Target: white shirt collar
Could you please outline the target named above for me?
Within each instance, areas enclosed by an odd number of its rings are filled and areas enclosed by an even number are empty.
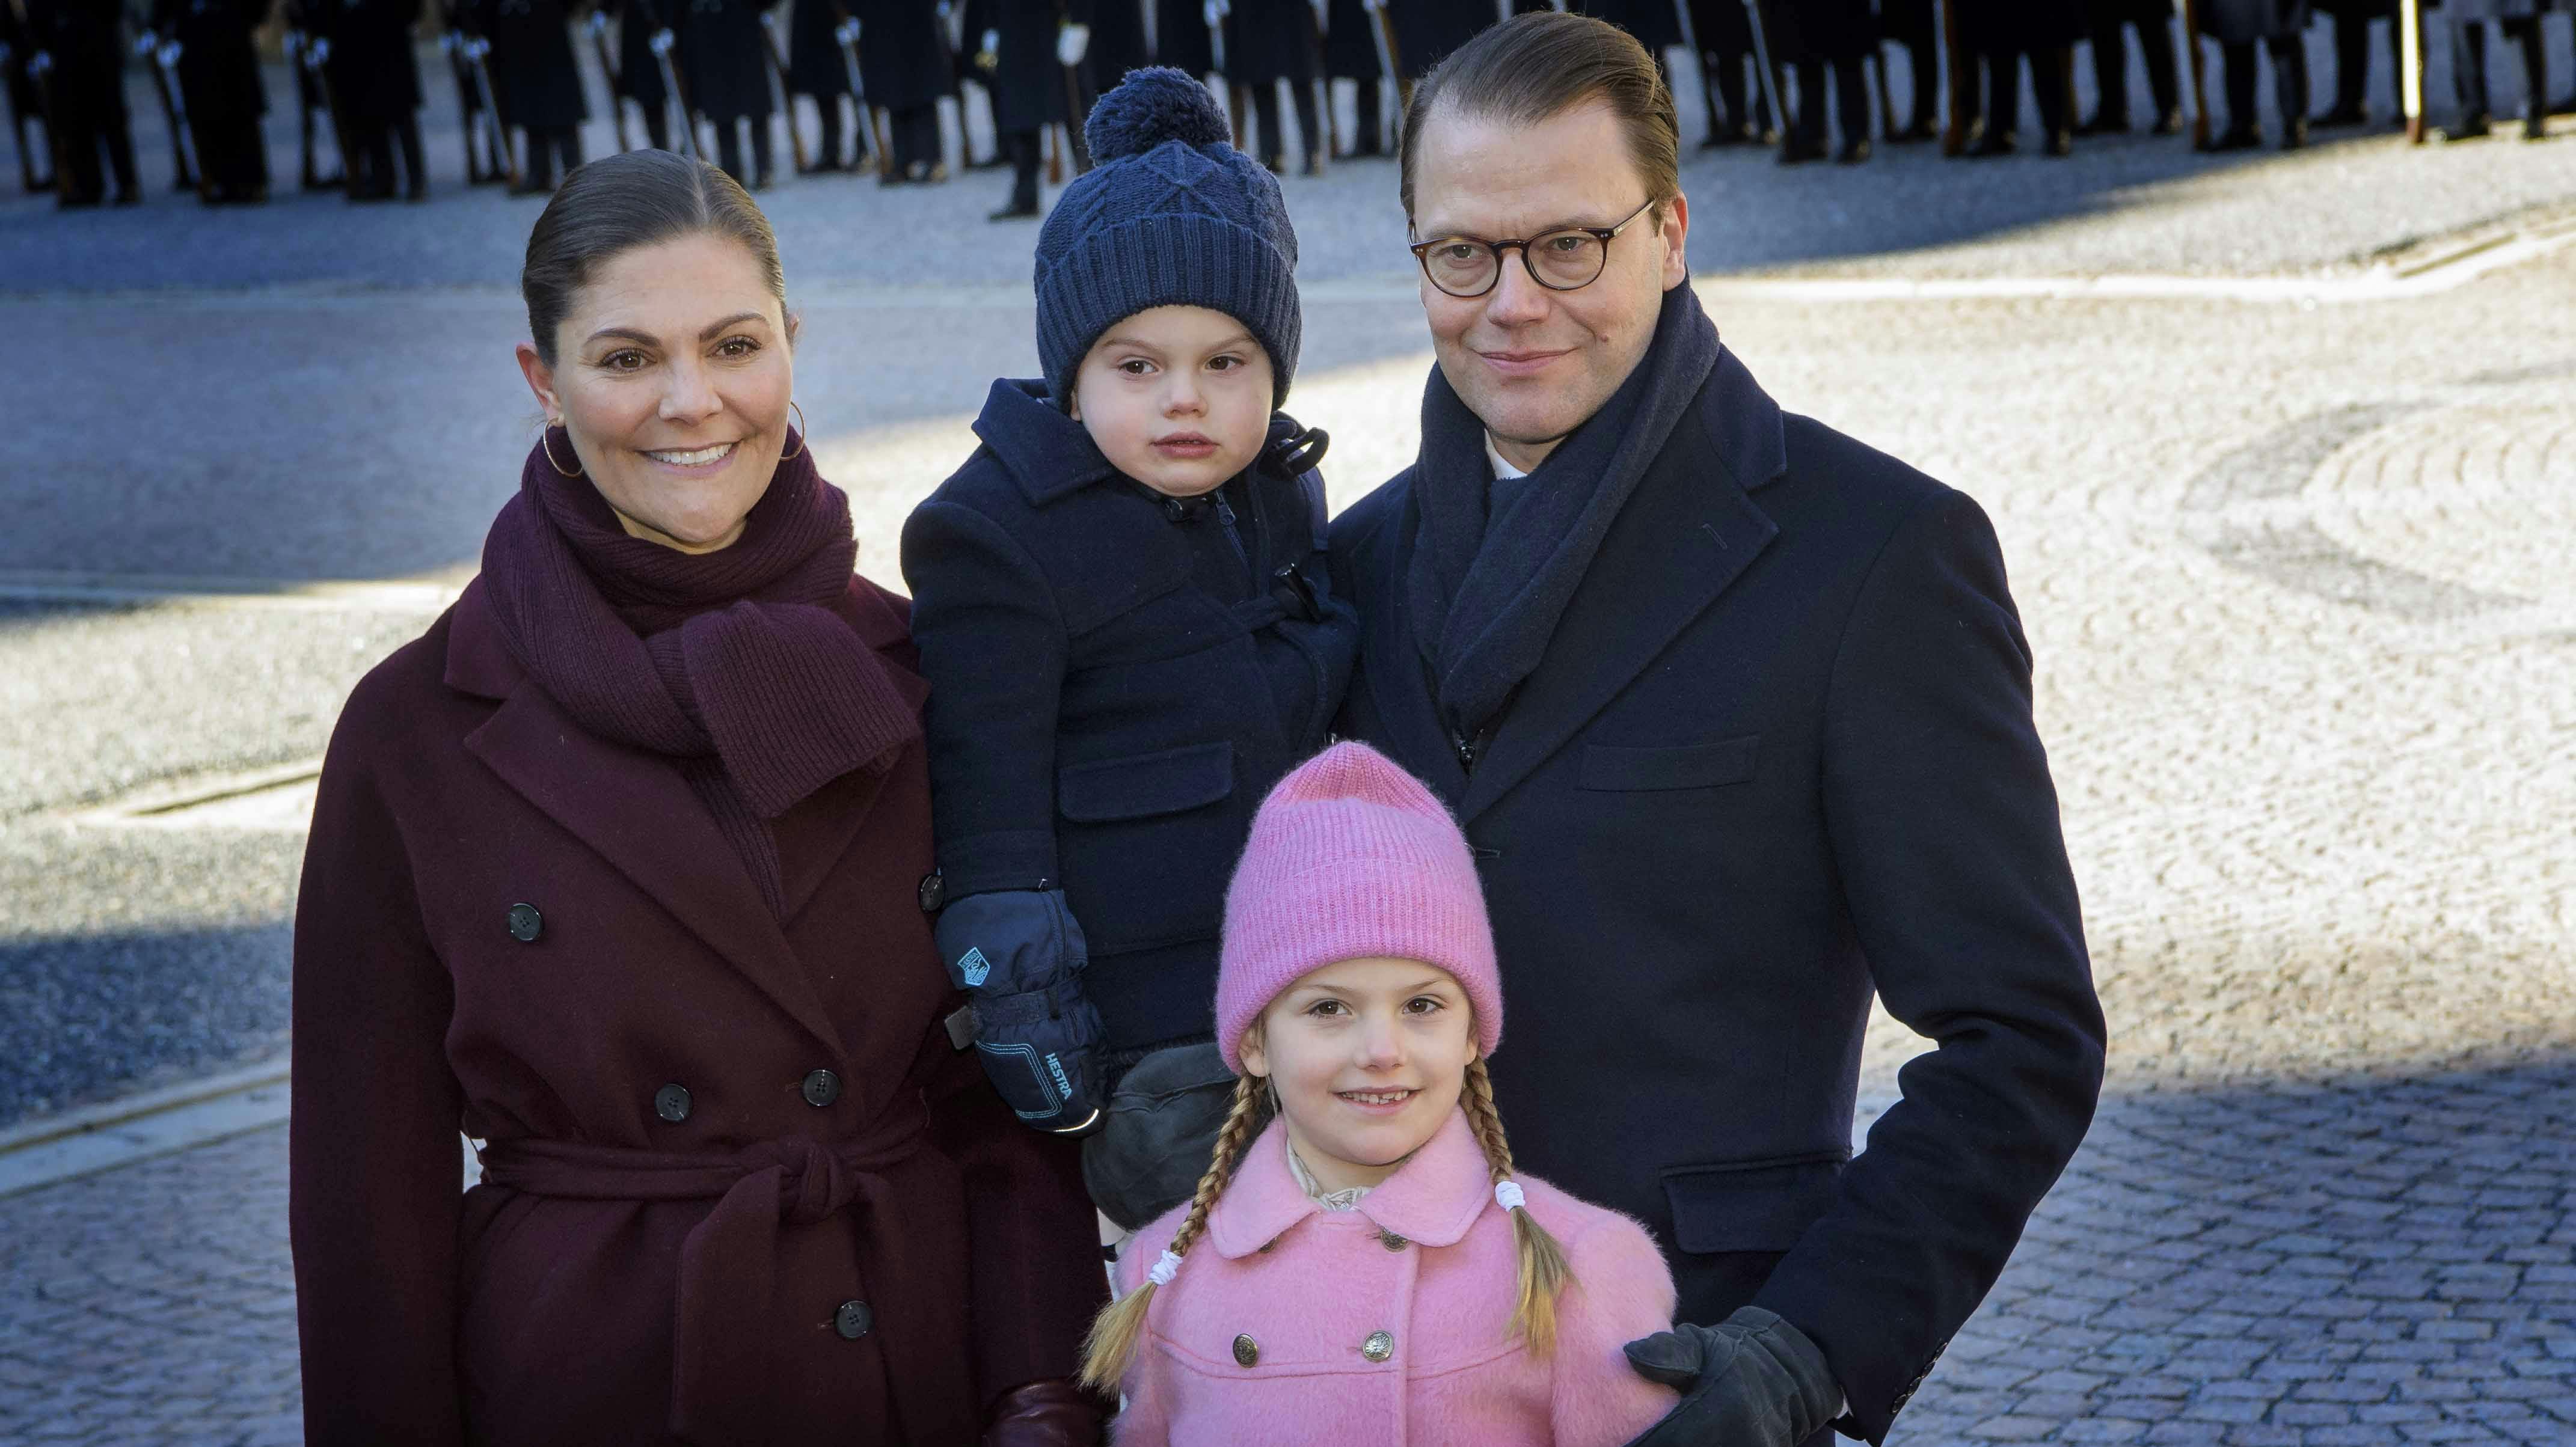
[[[1504,459],[1497,447],[1492,436],[1489,432],[1485,438],[1485,451],[1495,480],[1511,480],[1528,476],[1527,471],[1514,466]]]

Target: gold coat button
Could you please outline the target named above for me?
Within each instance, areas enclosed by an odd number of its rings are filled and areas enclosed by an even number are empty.
[[[1380,1234],[1381,1243],[1387,1251],[1402,1251],[1409,1243],[1407,1238],[1390,1230],[1382,1230]]]
[[[1238,1334],[1232,1341],[1232,1353],[1239,1366],[1249,1368],[1256,1365],[1259,1357],[1259,1348],[1254,1339],[1246,1334]]]
[[[1387,1331],[1378,1331],[1371,1334],[1360,1348],[1362,1356],[1373,1362],[1384,1362],[1390,1358],[1394,1349],[1394,1338]]]

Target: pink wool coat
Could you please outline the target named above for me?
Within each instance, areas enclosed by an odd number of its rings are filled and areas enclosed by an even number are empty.
[[[1486,1163],[1461,1112],[1410,1160],[1347,1212],[1325,1212],[1293,1177],[1282,1127],[1275,1121],[1254,1143],[1172,1283],[1156,1292],[1136,1362],[1122,1384],[1129,1405],[1113,1429],[1115,1447],[1167,1444],[1333,1444],[1337,1446],[1617,1447],[1669,1412],[1677,1394],[1635,1376],[1621,1345],[1669,1326],[1676,1296],[1667,1267],[1648,1233],[1634,1221],[1522,1176],[1527,1208],[1564,1244],[1576,1282],[1559,1302],[1557,1347],[1551,1359],[1533,1356],[1511,1330],[1518,1264],[1509,1215],[1495,1204]],[[1150,1224],[1124,1252],[1116,1272],[1120,1293],[1135,1289],[1177,1231],[1186,1206]],[[1377,1332],[1391,1337],[1384,1361],[1372,1361],[1362,1349]]]

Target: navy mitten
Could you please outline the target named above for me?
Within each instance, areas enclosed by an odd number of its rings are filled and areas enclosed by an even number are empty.
[[[975,1022],[973,1042],[988,1076],[1013,1112],[1035,1129],[1056,1133],[1080,1133],[1098,1123],[1102,1098],[1097,1057],[1103,1030],[1096,1010],[1083,993],[1081,975],[1088,962],[1084,937],[1060,890],[1016,890],[971,895],[945,904],[935,925],[938,948],[952,983],[970,994]]]

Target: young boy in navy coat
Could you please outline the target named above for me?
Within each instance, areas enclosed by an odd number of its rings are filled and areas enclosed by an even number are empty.
[[[1323,744],[1353,667],[1357,620],[1329,591],[1320,460],[1325,439],[1275,410],[1290,386],[1301,330],[1293,234],[1274,177],[1229,143],[1229,127],[1199,83],[1165,68],[1136,72],[1097,106],[1085,129],[1098,166],[1068,186],[1041,230],[1035,263],[1042,381],[997,380],[974,428],[983,445],[907,522],[901,552],[925,676],[940,873],[923,890],[951,976],[974,998],[976,1044],[997,1086],[1031,1126],[1070,1133],[1095,1128],[1122,1072],[1163,1047],[1203,1046],[1222,1115],[1224,1075],[1213,1054],[1212,1005],[1224,887],[1256,806],[1273,783]],[[1102,1207],[1132,1227],[1172,1202],[1106,1200]]]

